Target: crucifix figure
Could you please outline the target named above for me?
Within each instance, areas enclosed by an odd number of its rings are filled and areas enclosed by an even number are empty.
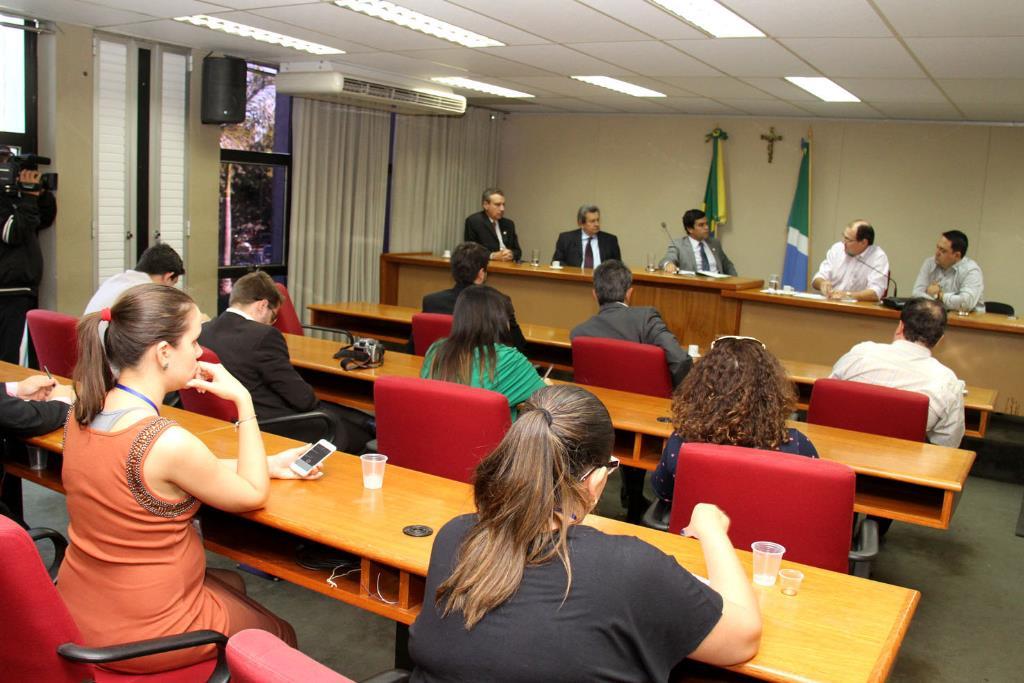
[[[783,136],[777,134],[773,125],[768,134],[763,134],[759,137],[768,143],[767,149],[768,153],[768,164],[772,163],[774,151],[774,145],[776,141],[782,141]]]

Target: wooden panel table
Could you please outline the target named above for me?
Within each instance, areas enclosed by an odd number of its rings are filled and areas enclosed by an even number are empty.
[[[633,304],[657,307],[671,330],[686,344],[698,344],[703,348],[719,335],[736,333],[739,323],[737,302],[722,296],[723,292],[762,287],[763,280],[735,277],[717,279],[700,276],[670,275],[662,272],[648,273],[641,269],[633,269]],[[488,267],[488,283],[511,297],[514,301],[518,318],[538,324],[570,328],[590,317],[597,309],[592,293],[592,270],[577,268],[553,269],[546,265],[535,267],[525,264],[491,262]],[[383,254],[381,258],[380,303],[419,308],[424,294],[452,287],[449,260],[427,254]]]
[[[314,482],[273,480],[271,497],[265,509],[237,516],[203,509],[204,540],[209,549],[310,589],[405,624],[413,622],[424,601],[424,584],[433,538],[415,538],[401,532],[409,524],[425,524],[436,530],[453,517],[473,510],[471,486],[389,465],[382,490],[364,490],[357,458],[338,453],[325,463],[326,477]],[[769,681],[830,682],[885,681],[921,596],[916,591],[784,561],[783,565],[800,569],[806,575],[799,596],[787,597],[777,588],[757,588],[764,621],[762,644],[756,658],[731,670]],[[583,521],[608,533],[637,536],[667,552],[695,574],[707,575],[697,541],[592,515]],[[359,575],[342,578],[334,589],[325,582],[330,572],[303,569],[294,562],[295,545],[308,538],[355,554],[361,563]],[[198,432],[198,436],[221,457],[235,457],[238,438],[232,427],[222,422],[220,428]],[[38,473],[18,463],[4,462],[10,474],[63,492],[59,474],[54,468]],[[30,441],[59,453],[60,431]],[[296,444],[291,440],[264,434],[265,444],[271,452]],[[746,571],[751,572],[750,552],[737,551]],[[177,415],[183,427],[192,428],[189,414]]]
[[[796,422],[790,422],[813,441],[821,457],[849,465],[857,474],[856,511],[946,530],[975,457],[974,452]],[[336,346],[333,342],[285,334],[293,364],[314,388],[321,399],[369,411],[373,410],[372,382],[382,376],[419,377],[422,358],[389,351],[381,368],[343,371],[331,357]],[[667,399],[587,386],[609,409],[616,435],[615,453],[625,465],[653,470],[659,461],[665,442],[672,430],[669,420],[671,401]]]
[[[831,365],[855,344],[864,341],[891,342],[900,313],[876,303],[846,303],[763,293],[756,290],[722,292],[723,296],[741,303],[739,334],[754,336],[763,341],[778,356],[800,362]],[[935,357],[962,378],[968,378],[973,385],[992,388],[997,395],[994,410],[1018,415],[1024,396],[1024,364],[1017,360],[1024,356],[1024,320],[988,313],[975,313],[962,317],[953,312],[949,317],[946,334],[934,351]]]

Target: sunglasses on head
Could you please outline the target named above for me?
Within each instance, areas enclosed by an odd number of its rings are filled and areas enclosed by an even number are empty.
[[[718,338],[711,342],[710,348],[713,349],[717,342],[725,340],[749,341],[760,344],[763,349],[767,350],[766,345],[757,338],[748,336],[726,335]]]
[[[604,464],[596,466],[590,470],[584,475],[580,477],[580,481],[584,481],[596,471],[602,468],[607,468],[609,474],[616,469],[617,469],[620,463],[618,458],[614,456],[609,456],[609,460]]]

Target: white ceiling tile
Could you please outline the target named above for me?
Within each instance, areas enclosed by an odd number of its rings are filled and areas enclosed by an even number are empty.
[[[581,2],[609,15],[617,18],[642,32],[659,39],[697,39],[706,38],[705,34],[674,15],[663,10],[645,0],[578,0]]]
[[[974,0],[967,2],[960,0],[876,0],[878,7],[901,36],[908,37],[982,37],[1021,36],[1024,29],[1024,3],[1019,0]]]
[[[915,53],[932,76],[938,78],[1019,78],[1024,72],[1024,37],[1010,38],[993,38],[982,40],[967,38],[913,38],[907,40],[909,48]]]
[[[742,78],[743,81],[759,89],[784,100],[793,102],[814,101],[820,101],[819,99],[803,89],[799,88],[783,78]]]
[[[929,79],[876,79],[840,78],[835,81],[862,100],[872,102],[930,102],[935,103],[947,101],[940,90]]]
[[[642,40],[648,36],[607,15],[575,2],[555,2],[551,0],[516,0],[512,2],[495,2],[491,0],[458,0],[458,4],[516,28],[555,42],[564,43],[585,38],[595,42]]]
[[[510,45],[523,44],[538,44],[546,42],[542,37],[518,29],[503,21],[461,7],[454,3],[443,0],[397,0],[397,4]]]
[[[529,104],[512,102],[514,103],[505,103],[490,105],[490,107],[508,113],[566,113],[568,110],[556,107],[546,104],[541,105],[534,103]]]
[[[783,2],[767,2],[763,0],[726,0],[725,5],[769,35],[775,37],[880,37],[891,36],[890,32],[866,0],[787,0]]]
[[[685,41],[670,41],[671,44],[702,61],[715,67],[729,75],[747,77],[775,76],[780,77],[789,75],[806,76],[818,75],[813,68],[808,66],[779,44],[767,38],[736,38],[732,39]]]
[[[307,4],[312,4],[321,0],[214,0],[217,4],[228,8],[245,10],[259,8],[289,6]]]
[[[541,91],[549,93],[555,96],[576,97],[586,96],[593,93],[594,86],[563,76],[534,76],[530,77],[517,77],[505,79],[514,85],[509,86],[522,89],[539,95]]]
[[[724,98],[719,101],[753,116],[809,116],[810,112],[791,103],[773,99],[742,99]]]
[[[377,50],[385,51],[390,50],[437,49],[451,47],[453,43],[351,11],[342,9],[328,2],[288,7],[271,7],[253,10],[249,13],[236,13],[245,16],[260,16],[289,26],[304,27],[314,27],[318,31]],[[278,32],[289,33],[290,29],[278,28]]]
[[[1024,109],[1020,105],[1010,104],[977,104],[973,105],[960,105],[961,110],[966,114],[969,120],[976,121],[988,121],[1011,122],[1024,124]]]
[[[872,104],[888,118],[899,119],[928,120],[963,120],[962,116],[955,107],[947,102],[924,102],[920,103],[906,102],[878,102]]]
[[[865,77],[908,78],[924,76],[923,72],[903,46],[894,38],[791,38],[780,41],[828,77]]]
[[[818,116],[832,118],[883,118],[882,114],[866,103],[834,102],[824,102],[820,100],[816,102],[802,102],[798,105]]]
[[[720,75],[718,71],[664,43],[656,41],[636,41],[634,42],[599,43],[572,43],[570,47],[607,62],[640,74],[654,77],[667,76],[691,76]]]
[[[669,97],[664,100],[665,105],[677,112],[691,114],[730,114],[734,115],[746,113],[742,110],[705,98],[679,97]]]
[[[722,76],[718,77],[694,78],[684,78],[668,77],[659,79],[695,94],[716,99],[729,98],[743,98],[752,99],[761,98],[770,99],[773,97],[744,82],[731,77]]]
[[[132,11],[63,0],[3,0],[2,7],[11,11],[31,17],[93,27],[145,21],[154,18],[140,11]]]
[[[666,98],[640,98],[623,95],[603,95],[599,93],[582,99],[586,101],[613,108],[620,111],[631,113],[670,113],[674,110],[666,104]]]
[[[111,8],[143,13],[160,18],[172,18],[179,16],[198,14],[210,14],[225,11],[222,3],[215,4],[193,0],[176,0],[172,4],[162,0],[90,0],[90,3]]]
[[[553,73],[567,75],[594,75],[625,76],[629,74],[628,70],[607,63],[561,45],[537,45],[535,46],[515,46],[488,48],[481,48],[482,51],[507,59],[524,63]]]
[[[955,103],[965,105],[975,104],[981,102],[991,104],[1011,104],[1024,105],[1024,79],[943,79],[938,83]]]
[[[453,68],[440,66],[428,61],[411,59],[402,55],[386,52],[374,52],[370,53],[355,53],[337,56],[333,61],[342,65],[351,64],[377,71],[384,72],[384,76],[391,74],[421,79],[428,82],[432,77],[453,76],[466,76],[465,72]]]
[[[400,51],[395,53],[409,58],[433,62],[435,64],[457,69],[495,76],[514,76],[549,75],[548,72],[522,63],[512,61],[475,49],[459,47],[453,47],[448,49],[434,50]]]
[[[591,113],[611,113],[620,112],[621,110],[598,103],[575,98],[537,98],[536,102],[543,105],[558,108],[568,112]]]

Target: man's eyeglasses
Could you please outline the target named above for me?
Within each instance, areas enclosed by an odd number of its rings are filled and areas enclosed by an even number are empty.
[[[750,341],[761,345],[763,349],[767,350],[766,345],[758,339],[753,337],[748,336],[726,335],[718,338],[711,343],[710,348],[713,349],[716,343],[720,341],[727,340]]]
[[[580,481],[584,481],[596,471],[602,468],[607,468],[609,474],[616,469],[617,469],[620,463],[618,458],[614,456],[609,456],[609,460],[602,465],[599,465],[593,468],[580,478]]]
[[[278,319],[278,315],[280,307],[273,309],[271,309],[271,313],[270,324],[274,325]]]

